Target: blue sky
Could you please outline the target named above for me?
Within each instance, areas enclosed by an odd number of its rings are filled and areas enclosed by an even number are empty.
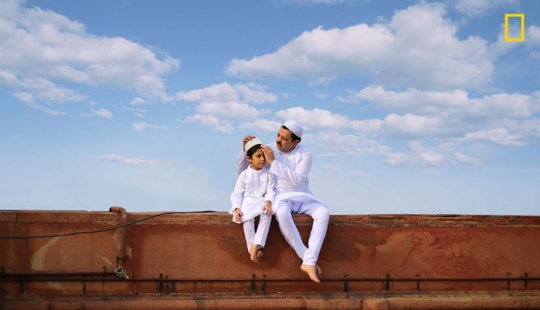
[[[328,204],[331,214],[496,214],[539,215],[540,207],[540,2],[533,0],[383,1],[295,0],[247,1],[155,1],[101,0],[88,1],[46,0],[34,1],[0,0],[0,209],[67,210],[107,211],[114,204],[133,212],[168,211],[228,210],[236,176],[236,158],[245,134],[253,134],[271,143],[282,121],[295,118],[306,128],[302,143],[311,148],[315,156],[309,183],[316,196]],[[504,17],[505,13],[524,13],[524,42],[504,41]],[[519,36],[520,19],[512,18],[508,24],[511,38]]]

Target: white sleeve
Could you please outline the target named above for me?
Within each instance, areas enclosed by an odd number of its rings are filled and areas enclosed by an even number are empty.
[[[249,164],[248,160],[247,162],[246,154],[242,149],[238,155],[237,162],[237,173],[239,174],[247,168]]]
[[[246,184],[245,180],[246,174],[247,173],[243,172],[238,176],[237,181],[234,190],[230,197],[231,202],[232,206],[229,212],[230,213],[232,214],[236,208],[241,208],[245,190],[246,188]]]
[[[310,150],[306,149],[302,152],[302,156],[296,167],[294,171],[284,166],[280,161],[274,160],[270,168],[270,172],[277,176],[278,178],[282,178],[287,180],[291,182],[295,186],[299,186],[308,183],[308,176],[311,168],[312,162],[312,155]]]

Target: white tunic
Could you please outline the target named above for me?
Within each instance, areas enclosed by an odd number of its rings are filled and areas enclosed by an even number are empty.
[[[266,167],[259,170],[252,169],[251,167],[246,167],[240,174],[238,178],[233,192],[230,197],[232,205],[232,207],[229,213],[233,214],[233,222],[240,223],[254,218],[264,212],[263,211],[264,202],[267,201],[273,202],[274,194],[275,177]],[[243,215],[240,222],[236,221],[234,215],[234,211],[237,207],[242,211]]]

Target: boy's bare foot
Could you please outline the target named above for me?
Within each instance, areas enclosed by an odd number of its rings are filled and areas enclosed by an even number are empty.
[[[308,265],[302,264],[300,268],[303,272],[307,273],[312,281],[318,283],[320,283],[320,281],[318,277],[318,274],[320,274],[320,268],[317,267],[319,266],[313,265]]]
[[[255,244],[253,244],[249,250],[250,258],[252,261],[257,262],[258,260],[258,258],[262,257],[263,253],[263,252],[259,250],[259,245]]]

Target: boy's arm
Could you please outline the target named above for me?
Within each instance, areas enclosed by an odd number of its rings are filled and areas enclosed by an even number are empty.
[[[275,176],[271,173],[268,170],[268,180],[267,184],[266,193],[264,196],[265,203],[263,207],[263,209],[267,215],[271,215],[273,214],[273,210],[272,206],[275,196],[274,185],[275,187]]]
[[[232,206],[229,212],[229,213],[233,214],[237,208],[241,210],[241,207],[245,190],[246,186],[245,179],[246,174],[243,171],[238,177],[235,186],[234,190],[230,197],[231,202]]]

